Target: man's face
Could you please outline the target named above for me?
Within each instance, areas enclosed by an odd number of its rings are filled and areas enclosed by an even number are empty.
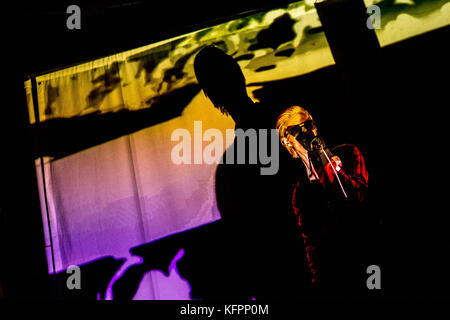
[[[311,118],[302,122],[297,125],[291,126],[287,128],[288,133],[288,141],[293,145],[294,149],[300,144],[302,148],[308,151],[312,151],[313,149],[312,143],[314,139],[318,136],[318,132],[317,127],[315,123]]]

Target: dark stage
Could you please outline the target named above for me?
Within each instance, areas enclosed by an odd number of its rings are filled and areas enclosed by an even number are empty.
[[[1,237],[0,296],[1,300],[204,300],[216,303],[221,300],[302,302],[347,299],[366,301],[417,299],[449,299],[449,226],[446,161],[448,88],[450,6],[448,1],[362,1],[355,0],[315,1],[220,1],[206,5],[200,1],[110,1],[77,1],[81,11],[81,28],[70,30],[67,25],[69,3],[36,2],[13,6],[4,13],[3,63],[7,70],[1,114],[2,151],[1,155],[0,232]],[[220,113],[205,96],[195,76],[193,62],[200,49],[213,44],[238,61],[245,75],[248,95],[270,111],[251,114],[255,122],[273,121],[286,108],[297,104],[311,112],[327,145],[354,144],[362,152],[368,174],[368,196],[362,210],[369,226],[351,241],[364,255],[364,265],[377,265],[381,273],[381,289],[365,288],[368,271],[360,269],[364,290],[348,292],[344,289],[324,295],[311,288],[311,279],[300,230],[290,202],[300,169],[280,144],[277,174],[257,177],[240,168],[232,171],[223,163],[196,162],[195,148],[191,164],[174,164],[165,156],[174,154],[173,132],[180,128],[195,135],[201,119],[203,132],[212,132],[221,137],[237,123],[236,118]],[[381,7],[381,30],[368,29],[366,7],[369,2]],[[67,287],[70,265],[79,267],[81,289]],[[230,184],[221,189],[221,180]],[[216,161],[223,154],[215,152]]]

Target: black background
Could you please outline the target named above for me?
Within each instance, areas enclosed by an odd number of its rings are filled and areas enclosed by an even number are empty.
[[[130,49],[220,22],[243,12],[279,6],[280,2],[270,1],[233,1],[206,2],[200,1],[166,1],[156,4],[150,0],[128,5],[122,1],[83,1],[67,3],[36,2],[5,5],[2,20],[2,60],[3,64],[1,118],[1,190],[0,194],[1,224],[1,263],[0,278],[4,297],[14,299],[28,298],[37,299],[50,297],[39,203],[28,125],[28,118],[23,83],[27,75],[81,62]],[[360,138],[372,141],[365,148],[369,153],[368,161],[376,183],[376,207],[384,217],[385,230],[383,242],[389,267],[386,275],[387,297],[448,297],[449,276],[448,249],[448,187],[447,150],[448,64],[449,50],[446,43],[450,33],[446,27],[382,49],[382,70],[367,70],[367,73],[379,71],[382,81],[367,94],[370,109],[360,121],[365,129]],[[65,9],[70,4],[78,4],[82,11],[82,30],[67,30]],[[363,90],[357,86],[352,90]],[[339,122],[334,129],[339,130]]]

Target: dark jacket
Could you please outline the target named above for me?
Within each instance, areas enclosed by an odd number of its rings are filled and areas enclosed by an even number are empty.
[[[339,145],[332,150],[332,154],[338,156],[342,162],[342,169],[337,173],[347,196],[345,197],[336,178],[331,181],[326,173],[332,167],[321,164],[317,158],[313,162],[320,179],[312,182],[308,179],[306,173],[300,177],[293,195],[293,206],[304,241],[306,254],[312,278],[312,282],[315,287],[327,289],[340,288],[344,286],[349,286],[353,279],[355,283],[360,282],[361,266],[359,251],[363,250],[358,234],[364,230],[364,205],[366,198],[368,186],[368,174],[365,167],[363,156],[355,145]]]

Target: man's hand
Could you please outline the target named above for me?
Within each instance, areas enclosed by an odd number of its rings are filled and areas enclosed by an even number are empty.
[[[342,167],[342,163],[339,157],[337,156],[332,156],[330,160],[332,160],[325,165],[325,171],[331,183],[333,183],[335,178],[335,171],[338,172],[340,171]],[[334,171],[333,169],[334,167]]]

